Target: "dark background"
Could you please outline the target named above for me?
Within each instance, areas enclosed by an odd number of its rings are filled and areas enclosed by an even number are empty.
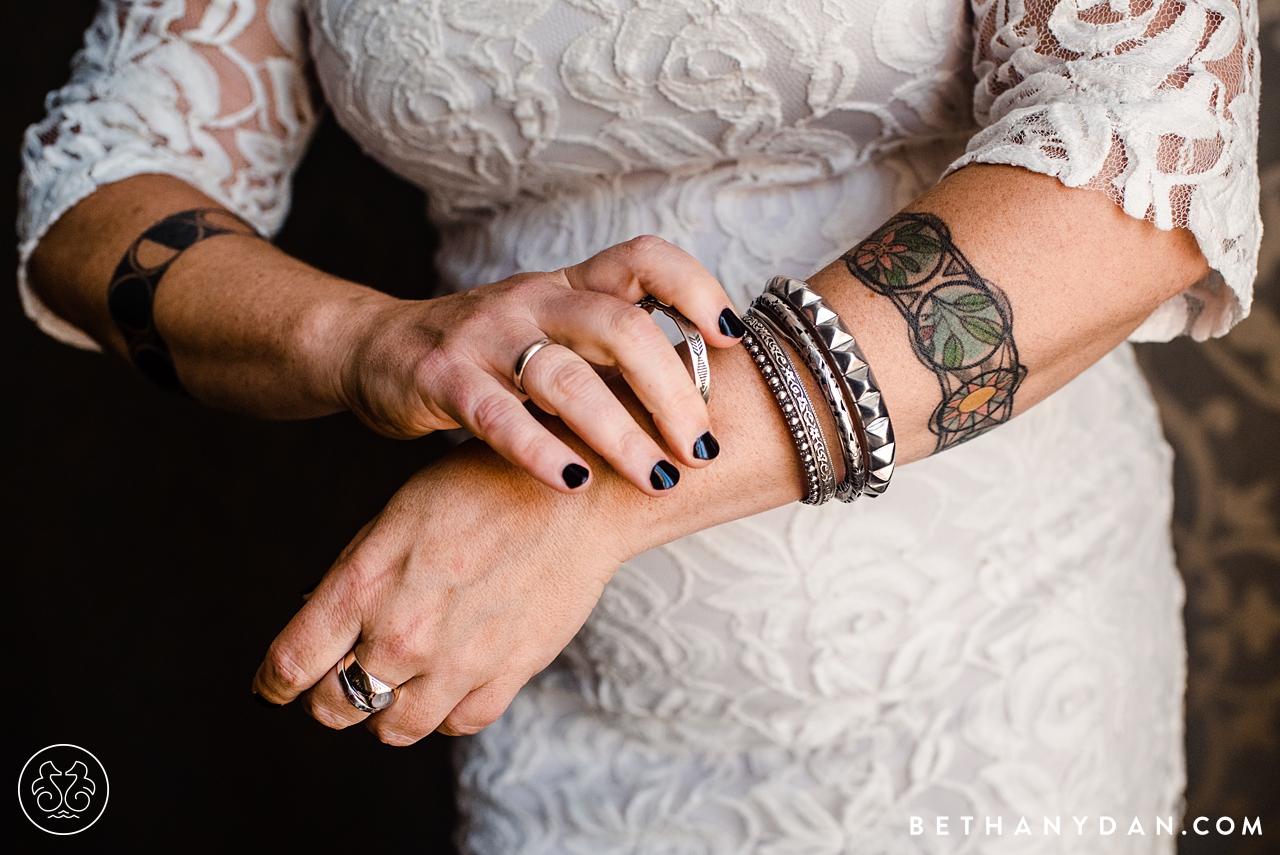
[[[11,851],[197,851],[230,848],[447,852],[454,819],[447,738],[435,735],[408,749],[385,748],[361,727],[334,734],[292,709],[268,710],[251,703],[249,681],[267,645],[336,554],[407,476],[441,451],[441,440],[398,442],[377,438],[347,415],[299,423],[267,423],[236,417],[157,393],[120,364],[55,343],[24,318],[11,279],[17,256],[12,241],[4,245],[1,324],[7,363],[2,378],[5,554],[11,733],[4,739],[5,768],[16,777],[27,757],[50,743],[73,742],[94,751],[111,775],[110,806],[93,830],[71,838],[51,838],[28,824],[11,802]],[[1254,315],[1221,342],[1144,346],[1140,353],[1178,454],[1176,539],[1188,591],[1188,817],[1261,816],[1266,838],[1182,838],[1184,855],[1261,853],[1280,832],[1280,436],[1280,320],[1275,309],[1280,240],[1267,240]],[[292,214],[278,242],[285,250],[327,271],[404,296],[429,296],[435,236],[423,217],[423,196],[367,159],[329,119],[324,122],[297,179]],[[9,41],[0,72],[6,86],[0,129],[8,192],[0,194],[0,222],[13,222],[21,131],[41,116],[44,93],[63,84],[96,0],[4,3],[0,24]],[[1280,77],[1264,62],[1263,209],[1280,232]],[[1280,53],[1280,0],[1262,0],[1264,52]]]

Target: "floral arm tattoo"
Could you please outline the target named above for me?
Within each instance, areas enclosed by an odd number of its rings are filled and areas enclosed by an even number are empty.
[[[942,390],[941,401],[930,418],[930,430],[937,436],[936,453],[977,436],[1012,418],[1014,394],[1028,371],[1020,362],[1012,333],[1013,314],[1008,299],[998,287],[982,278],[954,244],[947,226],[934,214],[898,214],[864,242],[841,257],[850,273],[870,289],[890,299],[908,323],[912,347],[918,359],[935,373]]]

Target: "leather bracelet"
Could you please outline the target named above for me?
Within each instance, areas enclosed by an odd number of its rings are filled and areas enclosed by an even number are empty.
[[[859,419],[866,469],[863,493],[873,496],[881,495],[889,484],[894,468],[896,448],[892,426],[887,409],[871,369],[852,334],[825,300],[801,280],[778,276],[770,280],[765,291],[785,300],[796,312],[821,349],[827,363],[833,371],[845,397]]]
[[[835,472],[820,424],[798,371],[788,355],[778,342],[778,335],[765,318],[749,310],[743,318],[747,331],[743,338],[743,343],[780,407],[804,470],[806,489],[802,502],[813,505],[822,504],[834,494],[836,485]]]

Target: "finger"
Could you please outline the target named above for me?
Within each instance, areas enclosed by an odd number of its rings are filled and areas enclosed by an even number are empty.
[[[322,679],[300,697],[299,702],[307,712],[321,724],[334,729],[342,729],[358,723],[372,715],[356,708],[347,699],[339,681],[336,663]]]
[[[424,667],[424,662],[430,648],[424,640],[426,636],[421,630],[424,624],[416,624],[412,621],[399,621],[395,631],[382,634],[366,628],[366,635],[354,647],[355,661],[352,667],[357,667],[384,683],[394,687],[400,687],[413,680]],[[341,729],[368,718],[371,714],[356,708],[348,698],[338,675],[338,667],[334,667],[306,696],[306,708],[311,715],[323,724],[336,729]]]
[[[546,412],[560,417],[569,428],[613,466],[620,473],[643,491],[654,496],[662,495],[679,480],[679,472],[651,436],[645,432],[588,363],[570,349],[559,345],[545,347],[526,370],[523,383],[532,401]]]
[[[441,733],[452,736],[471,735],[479,732],[497,720],[509,706],[522,685],[506,681],[493,681],[473,690],[454,706],[437,728]]]
[[[632,303],[638,302],[647,294],[675,307],[694,323],[711,346],[727,347],[738,343],[746,330],[719,281],[699,262],[679,247],[653,235],[643,235],[604,250],[583,263],[563,269],[568,281],[576,290],[591,290],[606,293]]]
[[[477,368],[460,371],[450,397],[456,409],[453,417],[510,462],[525,469],[541,482],[562,492],[573,492],[586,487],[590,478],[590,468],[585,460],[537,420],[511,391],[486,371]],[[548,347],[538,352],[529,363],[531,367],[543,360]],[[528,390],[529,369],[525,369],[525,385]]]
[[[269,702],[279,704],[291,702],[300,694],[317,683],[354,644],[360,632],[360,616],[354,605],[361,571],[348,565],[345,573],[329,572],[295,616],[273,641],[255,675],[252,689]]]
[[[468,695],[471,683],[458,680],[447,682],[432,674],[426,674],[415,678],[401,686],[395,703],[389,708],[374,715],[365,724],[383,743],[398,746],[410,745],[433,732],[459,701]]]
[[[563,292],[559,299],[549,300],[537,320],[547,334],[593,364],[618,366],[678,461],[693,468],[708,465],[718,452],[718,445],[710,432],[710,417],[707,406],[683,361],[649,314],[632,304],[603,294]],[[560,416],[568,420],[575,400],[556,401]],[[590,421],[593,412],[574,413],[580,422]],[[587,440],[598,451],[603,451]]]

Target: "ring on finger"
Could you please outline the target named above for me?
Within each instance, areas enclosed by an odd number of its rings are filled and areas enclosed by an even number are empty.
[[[527,394],[524,388],[523,379],[525,371],[532,357],[545,347],[552,343],[546,338],[541,338],[525,348],[517,358],[513,375],[514,385],[521,394]]]
[[[396,699],[399,687],[387,683],[371,675],[359,664],[353,650],[345,655],[337,667],[339,683],[348,702],[359,711],[373,713],[390,707]]]
[[[696,326],[674,307],[662,302],[651,296],[647,296],[635,305],[651,313],[655,310],[660,311],[674,322],[684,338],[691,360],[694,381],[704,401],[709,401],[710,385],[710,367],[705,341]]]

